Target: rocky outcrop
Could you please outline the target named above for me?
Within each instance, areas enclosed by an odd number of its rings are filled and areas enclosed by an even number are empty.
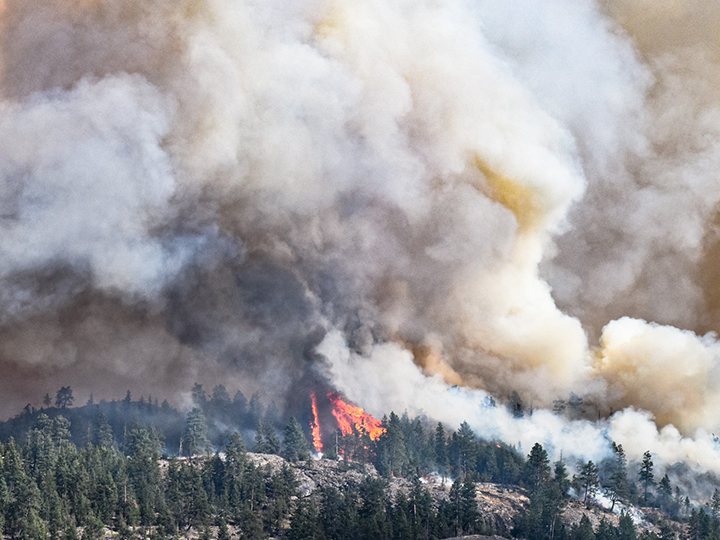
[[[516,486],[509,486],[487,483],[479,483],[476,487],[479,513],[486,527],[500,534],[509,534],[513,527],[513,520],[515,516],[529,501],[523,490]]]
[[[323,459],[289,464],[294,470],[299,483],[299,492],[301,497],[307,497],[317,489],[326,486],[330,486],[341,489],[350,483],[359,483],[367,476],[378,477],[378,473],[372,465]],[[515,486],[509,486],[486,483],[478,483],[476,489],[479,512],[485,526],[499,534],[509,534],[512,529],[514,515],[529,501],[522,489]],[[428,490],[436,503],[448,499],[452,482],[439,476],[420,480]],[[276,472],[287,462],[281,457],[275,455],[248,453],[249,458],[258,466]],[[389,478],[388,484],[391,495],[395,497],[399,491],[407,493],[412,489],[412,482],[401,478]]]

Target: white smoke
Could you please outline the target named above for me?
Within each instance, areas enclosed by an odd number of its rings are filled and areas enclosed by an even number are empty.
[[[94,82],[82,81],[69,93],[33,96],[24,103],[5,103],[0,114],[0,153],[3,157],[0,173],[3,179],[2,204],[3,233],[0,239],[0,280],[24,271],[60,264],[84,267],[99,289],[118,289],[131,294],[151,295],[183,265],[182,248],[177,252],[162,245],[161,239],[150,235],[149,230],[163,225],[162,218],[175,187],[170,160],[160,147],[172,113],[172,103],[166,104],[155,88],[127,75]],[[3,312],[12,314],[23,299],[5,297]]]
[[[468,423],[478,436],[486,440],[502,441],[525,453],[537,442],[541,443],[553,461],[561,458],[572,465],[577,461],[592,460],[596,463],[613,458],[612,442],[623,445],[630,464],[638,465],[647,449],[651,451],[659,475],[670,472],[672,464],[683,464],[697,476],[707,473],[720,474],[720,444],[715,435],[700,427],[690,436],[684,436],[671,424],[659,429],[650,412],[629,407],[603,420],[568,420],[547,410],[526,410],[519,418],[505,407],[489,405],[488,394],[482,391],[458,387],[448,387],[439,376],[427,377],[414,362],[411,353],[391,343],[378,345],[368,355],[359,355],[348,348],[340,332],[335,331],[328,334],[317,350],[328,360],[326,368],[332,379],[351,400],[372,406],[368,411],[378,415],[391,410],[424,416],[456,429],[464,422]],[[688,485],[690,476],[673,478],[673,482]],[[697,498],[703,490],[694,485],[691,491]],[[680,332],[675,329],[654,328],[655,331]],[[633,325],[644,324],[640,321],[620,321]]]
[[[654,32],[639,24],[635,2],[448,0],[303,0],[289,6],[278,0],[5,0],[0,17],[0,352],[8,410],[42,394],[61,376],[89,389],[99,374],[140,385],[139,392],[176,391],[199,377],[270,384],[291,401],[294,387],[313,386],[315,350],[327,359],[329,382],[374,412],[409,409],[455,424],[466,418],[478,432],[527,448],[538,439],[557,452],[600,460],[614,438],[634,456],[646,450],[634,436],[644,432],[666,464],[687,460],[699,471],[719,472],[701,455],[716,428],[718,346],[712,335],[720,300],[712,254],[720,251],[716,233],[720,124],[716,23],[697,18],[678,0],[672,10],[652,9]],[[515,391],[537,408],[575,391],[608,420],[566,422],[544,410],[516,421],[501,408],[478,408],[488,393],[503,397]],[[695,38],[679,39],[680,27],[701,25]]]

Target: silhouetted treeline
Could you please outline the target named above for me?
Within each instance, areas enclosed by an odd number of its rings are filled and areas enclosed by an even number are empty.
[[[163,435],[164,453],[171,455],[178,453],[187,415],[174,408],[164,399],[160,404],[157,397],[150,396],[133,399],[129,389],[123,399],[95,403],[91,398],[86,405],[79,407],[69,407],[74,402],[70,386],[59,389],[54,401],[46,394],[42,409],[37,409],[29,405],[17,416],[5,422],[0,422],[0,441],[8,441],[11,437],[23,441],[28,432],[35,424],[40,413],[53,418],[61,414],[71,422],[71,441],[78,446],[84,446],[88,441],[92,422],[100,412],[105,417],[112,430],[114,441],[122,448],[128,427],[139,425],[151,426]],[[201,385],[197,383],[192,390],[193,404],[202,411],[206,419],[208,430],[207,435],[212,445],[219,448],[226,444],[231,433],[235,431],[251,435],[261,421],[278,429],[282,427],[283,421],[274,405],[264,408],[257,393],[248,400],[240,390],[231,398],[223,385],[216,386],[208,397]]]

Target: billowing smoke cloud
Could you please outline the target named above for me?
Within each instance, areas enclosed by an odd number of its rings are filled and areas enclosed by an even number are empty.
[[[599,374],[612,383],[608,391],[610,401],[621,406],[637,406],[655,413],[657,420],[663,425],[671,423],[690,434],[700,427],[713,427],[717,425],[716,415],[720,404],[720,388],[718,374],[720,367],[720,346],[711,335],[701,338],[690,332],[651,324],[638,320],[622,318],[607,325],[603,332],[601,348],[597,365]]]
[[[718,456],[720,444],[714,435],[700,428],[690,437],[683,436],[672,424],[659,429],[650,413],[629,407],[606,419],[593,421],[582,419],[569,421],[547,410],[538,410],[519,418],[505,407],[499,406],[484,391],[458,387],[448,388],[440,376],[428,377],[419,369],[410,353],[393,343],[377,345],[369,354],[359,355],[348,348],[340,332],[330,332],[318,347],[318,351],[330,360],[327,368],[334,381],[352,398],[373,404],[380,410],[407,410],[411,413],[442,421],[455,426],[466,420],[476,432],[486,439],[505,441],[526,454],[535,442],[542,443],[553,460],[562,458],[573,465],[577,459],[599,463],[605,459],[612,459],[611,441],[622,444],[631,463],[640,463],[645,450],[651,449],[661,474],[668,473],[675,485],[683,486],[697,500],[710,497],[720,471]],[[666,329],[656,328],[660,333]]]
[[[280,0],[4,0],[0,17],[0,356],[6,412],[65,383],[80,390],[172,393],[201,382],[272,388],[273,398],[290,406],[316,385],[335,387],[375,411],[409,409],[455,424],[464,418],[484,432],[524,446],[541,439],[554,450],[601,459],[609,437],[627,441],[641,431],[658,440],[658,452],[669,463],[684,459],[715,472],[699,455],[716,420],[718,345],[707,332],[716,328],[720,294],[715,266],[720,140],[716,17],[698,17],[680,1],[653,4],[651,30],[639,23],[637,1],[468,1]],[[502,408],[480,407],[488,392],[502,399],[517,391],[526,403],[542,408],[574,391],[608,420],[566,422],[544,410],[516,422]],[[682,33],[683,25],[702,28],[691,38]],[[597,441],[583,450],[576,441]]]

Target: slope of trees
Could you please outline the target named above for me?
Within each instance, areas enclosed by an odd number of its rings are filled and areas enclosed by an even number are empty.
[[[535,540],[637,540],[637,533],[631,519],[625,515],[616,526],[606,521],[594,528],[585,520],[570,528],[561,517],[572,495],[590,505],[597,490],[606,490],[614,506],[619,503],[652,504],[673,517],[686,520],[689,539],[720,540],[720,492],[715,493],[707,508],[693,508],[666,476],[656,483],[651,453],[647,451],[639,467],[630,471],[621,445],[613,445],[614,456],[599,463],[577,463],[572,480],[562,460],[551,464],[545,449],[536,443],[527,456],[495,441],[482,440],[465,422],[455,431],[422,419],[392,413],[382,419],[386,432],[374,442],[363,433],[335,434],[325,456],[350,467],[353,462],[372,464],[381,476],[348,483],[340,489],[323,485],[308,497],[301,497],[292,467],[274,470],[257,467],[249,456],[244,440],[252,440],[251,451],[281,455],[290,462],[312,461],[305,424],[292,416],[284,422],[275,409],[264,411],[257,394],[249,401],[239,392],[231,399],[225,388],[217,385],[209,398],[198,384],[192,390],[194,406],[186,416],[153,398],[133,400],[129,391],[122,401],[93,403],[73,408],[72,390],[67,386],[58,391],[55,408],[47,395],[40,411],[28,408],[0,428],[0,528],[8,538],[28,540],[78,540],[78,527],[83,540],[99,540],[104,527],[117,533],[119,540],[141,535],[158,540],[195,528],[202,538],[224,540],[233,538],[426,539],[493,532],[485,516],[478,514],[476,482],[490,482],[523,487],[531,502],[515,517],[513,536]],[[432,473],[449,478],[447,497],[434,500],[420,479]],[[391,495],[387,481],[400,476],[411,481],[412,488]],[[658,538],[671,539],[676,533],[662,524]]]

